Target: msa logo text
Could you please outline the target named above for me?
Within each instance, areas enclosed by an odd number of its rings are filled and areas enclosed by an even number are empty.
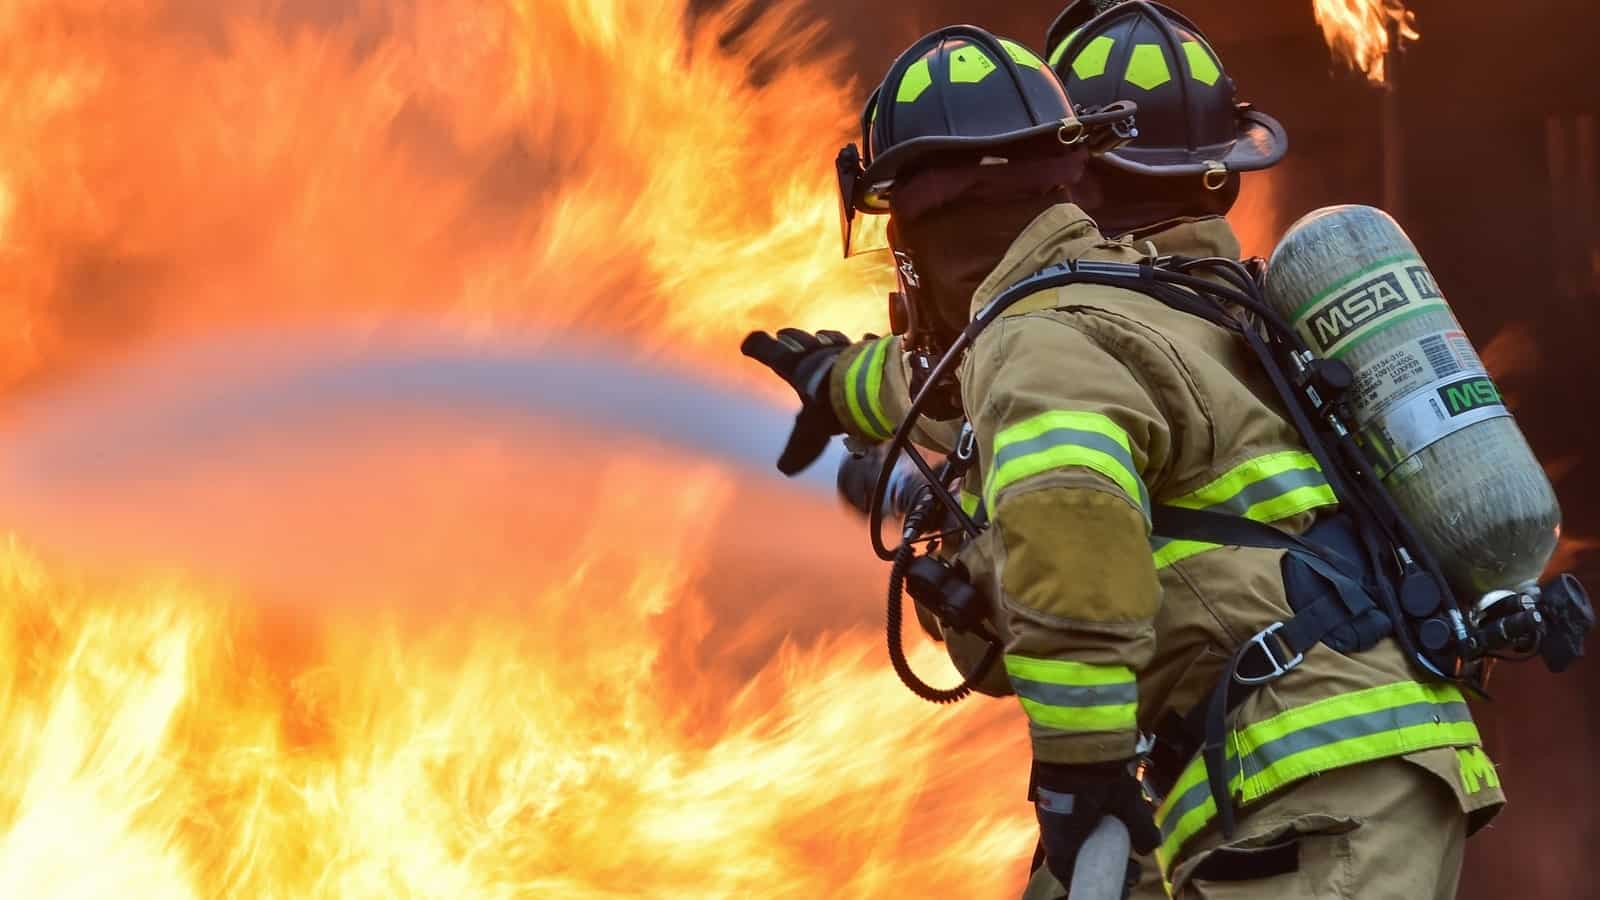
[[[1312,335],[1319,350],[1325,353],[1357,330],[1381,316],[1408,305],[1409,301],[1398,277],[1392,273],[1383,273],[1333,298],[1312,313],[1309,322]]]
[[[1438,287],[1430,271],[1425,266],[1408,266],[1406,272],[1417,294],[1424,299],[1443,299]]]
[[[1488,377],[1474,377],[1439,388],[1436,393],[1446,405],[1452,418],[1474,410],[1503,403],[1500,392]]]

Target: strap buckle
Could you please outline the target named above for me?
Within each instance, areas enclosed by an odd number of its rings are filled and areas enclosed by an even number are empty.
[[[1270,636],[1284,628],[1285,622],[1276,622],[1251,637],[1240,652],[1240,664],[1252,647],[1259,648],[1271,669],[1267,675],[1253,676],[1243,674],[1242,665],[1235,665],[1234,679],[1242,684],[1256,686],[1276,680],[1295,668],[1304,660],[1304,653],[1297,653],[1285,662],[1281,662],[1268,640]]]
[[[976,444],[976,434],[969,420],[963,422],[963,426],[957,441],[954,453],[955,458],[964,463],[969,463],[975,458]]]

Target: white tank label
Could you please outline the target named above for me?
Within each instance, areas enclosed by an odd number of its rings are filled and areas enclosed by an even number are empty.
[[[1356,343],[1382,330],[1431,310],[1448,308],[1430,272],[1420,258],[1409,254],[1384,260],[1328,290],[1306,305],[1294,316],[1292,324],[1320,357],[1339,358]]]
[[[1358,432],[1358,437],[1377,467],[1379,478],[1386,477],[1414,455],[1442,438],[1482,421],[1511,415],[1492,380],[1480,369],[1436,380],[1390,404],[1379,415],[1366,417]]]
[[[1429,383],[1467,373],[1486,374],[1481,362],[1460,328],[1407,341],[1368,363],[1355,373],[1356,381],[1348,399],[1356,411],[1357,424],[1363,424],[1382,413],[1401,398]]]

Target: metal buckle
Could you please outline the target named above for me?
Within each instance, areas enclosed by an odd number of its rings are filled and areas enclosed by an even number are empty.
[[[955,448],[955,457],[964,462],[970,462],[974,458],[976,446],[976,435],[970,421],[965,421]]]
[[[1069,115],[1060,121],[1057,133],[1057,138],[1060,143],[1067,146],[1073,146],[1083,140],[1088,133],[1088,128],[1081,120],[1074,115]]]
[[[1244,653],[1252,645],[1258,646],[1272,667],[1272,671],[1268,675],[1251,677],[1242,674],[1236,666],[1233,678],[1240,683],[1247,685],[1259,685],[1273,681],[1297,667],[1304,659],[1304,653],[1296,654],[1285,663],[1280,663],[1266,638],[1285,627],[1283,622],[1276,622],[1256,634],[1246,642],[1245,651],[1241,651],[1241,662]]]

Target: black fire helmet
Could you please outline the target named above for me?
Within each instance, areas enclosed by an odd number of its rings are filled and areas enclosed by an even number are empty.
[[[1174,9],[1150,0],[1074,0],[1048,29],[1046,48],[1049,61],[1081,112],[1121,100],[1135,101],[1139,109],[1137,139],[1100,157],[1104,163],[1135,174],[1163,177],[1197,176],[1211,189],[1222,188],[1231,173],[1266,169],[1281,160],[1288,148],[1287,133],[1275,119],[1237,101],[1236,87],[1198,26]]]

